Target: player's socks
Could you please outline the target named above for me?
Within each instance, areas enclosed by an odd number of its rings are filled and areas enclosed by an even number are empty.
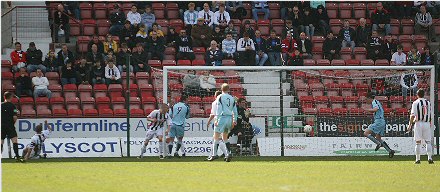
[[[3,152],[3,144],[1,144],[1,152]]]
[[[159,155],[163,155],[163,149],[164,145],[163,147],[163,142],[159,142]]]
[[[432,160],[432,146],[430,141],[426,141],[426,151],[428,158],[428,160]]]
[[[180,149],[183,157],[184,155],[185,157],[185,147],[183,142],[180,143],[181,147]]]
[[[21,157],[19,156],[18,147],[18,143],[13,143],[13,149],[16,156],[17,157]]]
[[[416,161],[420,161],[420,150],[421,144],[416,144],[415,148],[416,160]]]
[[[221,142],[219,145],[220,148],[224,155],[227,156],[228,153],[227,152],[226,147],[224,142]]]
[[[182,145],[182,143],[183,142],[179,141],[178,140],[176,148],[176,151],[177,153],[180,149]]]
[[[217,155],[219,145],[219,141],[218,140],[214,140],[213,147],[213,151],[212,155],[215,156]]]
[[[143,145],[141,149],[140,158],[142,158],[143,157],[145,152],[146,152],[146,145]]]
[[[385,149],[389,152],[391,152],[391,150],[387,143],[385,141],[381,140],[379,140],[379,141]]]
[[[168,154],[170,155],[172,153],[173,145],[171,142],[168,144]],[[177,151],[177,150],[176,149],[176,151]]]
[[[231,152],[231,149],[230,142],[228,141],[226,142],[225,143],[228,154],[228,157]]]
[[[376,144],[381,144],[375,137],[370,134],[366,137],[368,138]]]

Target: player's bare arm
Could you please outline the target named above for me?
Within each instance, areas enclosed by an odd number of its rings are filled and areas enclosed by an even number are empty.
[[[414,124],[415,116],[414,115],[410,115],[409,126],[408,124],[407,133],[408,133],[412,131]]]

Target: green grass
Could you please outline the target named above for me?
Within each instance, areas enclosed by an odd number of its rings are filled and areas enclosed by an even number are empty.
[[[2,160],[2,191],[8,192],[67,191],[131,191],[192,191],[263,191],[267,192],[276,191],[396,191],[440,191],[440,164],[428,165],[425,156],[422,157],[422,165],[413,165],[413,156],[404,157],[400,156],[390,159],[384,156],[377,157],[234,157],[233,162],[227,163],[220,160],[213,162],[205,162],[203,157],[189,157],[181,159],[172,159],[160,160],[156,157],[150,157],[140,160],[133,158],[84,158],[50,159],[33,160],[23,164],[10,160]]]

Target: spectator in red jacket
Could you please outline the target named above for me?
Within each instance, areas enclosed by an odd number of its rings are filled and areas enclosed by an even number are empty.
[[[390,35],[391,31],[390,22],[390,13],[386,10],[383,7],[382,3],[380,2],[379,1],[376,5],[376,10],[371,14],[371,18],[373,25],[372,24],[372,29],[373,31],[377,31],[379,28],[385,30],[385,35]]]
[[[295,39],[293,38],[291,33],[287,33],[286,36],[286,38],[282,40],[281,46],[282,52],[282,57],[285,64],[286,66],[291,54],[295,51],[293,50],[297,50],[297,44]]]
[[[290,57],[289,62],[288,60],[288,65],[293,66],[303,66],[304,64],[304,59],[302,53],[301,54],[299,50],[298,50],[296,48]]]
[[[26,52],[22,51],[21,44],[22,43],[16,42],[15,45],[15,50],[11,52],[10,57],[12,61],[12,71],[15,72],[19,71],[20,68],[25,67],[26,67]]]

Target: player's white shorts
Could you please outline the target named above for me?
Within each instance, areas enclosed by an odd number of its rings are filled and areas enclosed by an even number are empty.
[[[432,137],[433,130],[432,132],[431,126],[429,122],[416,122],[414,126],[414,140],[416,141],[423,140],[427,141],[431,141]]]
[[[146,134],[146,140],[150,140],[154,138],[154,137],[163,136],[163,130],[164,132],[163,128],[159,128],[156,130],[148,130]]]

